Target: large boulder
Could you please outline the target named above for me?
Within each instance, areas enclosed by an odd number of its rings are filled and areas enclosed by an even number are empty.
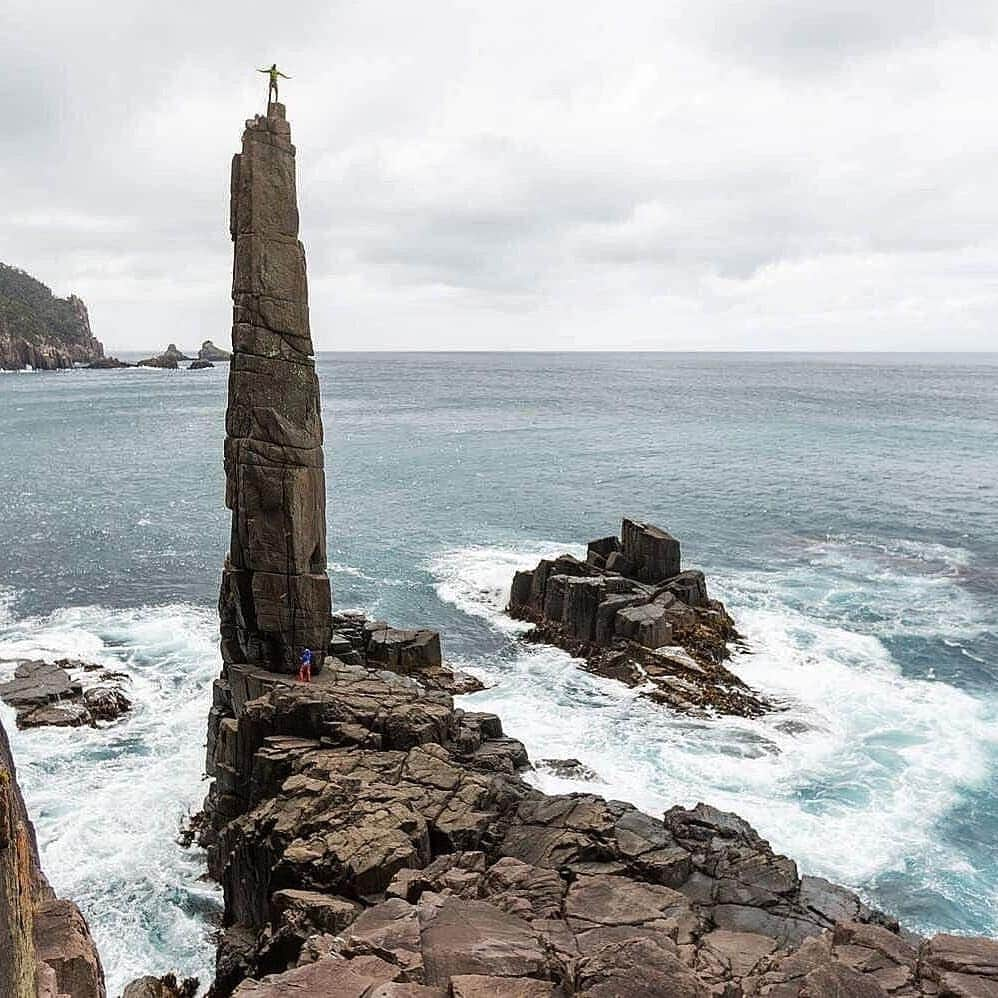
[[[621,530],[621,550],[631,567],[630,574],[641,582],[656,583],[678,574],[681,569],[680,542],[666,531],[652,525],[624,519]]]

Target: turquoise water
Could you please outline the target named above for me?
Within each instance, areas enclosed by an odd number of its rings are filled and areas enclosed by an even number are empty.
[[[998,743],[998,357],[698,355],[328,355],[319,358],[327,436],[330,571],[336,604],[443,630],[445,654],[495,684],[468,701],[498,711],[535,758],[575,755],[599,773],[596,790],[655,810],[702,800],[739,811],[803,869],[849,884],[917,929],[998,933]],[[228,529],[221,464],[226,367],[201,372],[122,371],[0,376],[0,655],[74,654],[114,664],[131,675],[137,708],[125,724],[99,731],[15,733],[15,750],[50,878],[88,913],[108,964],[112,995],[140,971],[208,972],[213,952],[207,929],[219,897],[200,877],[200,856],[172,842],[184,814],[199,805],[207,692],[217,669],[214,601]],[[621,514],[652,519],[683,539],[685,563],[701,567],[748,637],[750,651],[733,659],[738,674],[788,704],[786,712],[755,721],[672,718],[616,684],[585,675],[563,653],[526,644],[501,611],[512,571],[616,529]],[[554,791],[583,787],[538,773],[536,783]]]

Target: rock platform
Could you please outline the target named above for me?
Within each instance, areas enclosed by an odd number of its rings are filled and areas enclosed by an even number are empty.
[[[793,861],[776,853],[744,820],[702,804],[650,816],[625,803],[586,793],[545,796],[522,779],[528,755],[494,715],[459,709],[448,694],[424,689],[412,678],[330,661],[316,683],[302,684],[281,673],[248,669],[215,694],[223,709],[208,761],[215,780],[209,797],[204,837],[211,874],[224,885],[225,930],[219,948],[214,995],[265,998],[303,994],[361,998],[400,996],[634,996],[821,998],[953,995],[993,998],[998,980],[998,942],[943,936],[920,940],[846,890],[819,878],[800,875]]]
[[[588,670],[634,687],[655,701],[684,713],[720,713],[755,717],[777,706],[750,688],[723,664],[730,655],[729,643],[738,638],[733,621],[720,601],[709,598],[704,574],[697,570],[681,570],[680,542],[659,527],[624,519],[620,538],[612,536],[590,542],[585,562],[568,554],[542,561],[532,570],[515,573],[507,609],[511,616],[535,624],[526,639],[555,645],[584,661]]]

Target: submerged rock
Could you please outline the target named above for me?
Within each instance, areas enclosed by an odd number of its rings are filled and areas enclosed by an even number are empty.
[[[556,645],[583,659],[591,672],[635,686],[652,699],[683,712],[719,712],[752,717],[774,708],[722,664],[729,655],[728,643],[737,637],[733,622],[721,602],[709,598],[703,573],[693,570],[681,571],[680,543],[665,530],[624,518],[620,537],[606,537],[590,542],[585,562],[568,555],[542,560],[534,570],[517,572],[512,582],[508,610],[510,615],[536,624],[526,639]]]
[[[179,982],[174,974],[170,973],[162,977],[145,976],[129,983],[122,994],[122,998],[195,998],[199,985],[198,978],[190,978]]]
[[[97,370],[109,370],[127,368],[134,366],[115,357],[101,357],[90,362],[87,366],[88,369]]]
[[[550,773],[564,779],[575,780],[589,782],[598,780],[599,776],[594,770],[575,758],[566,759],[542,759],[537,762],[536,768]]]

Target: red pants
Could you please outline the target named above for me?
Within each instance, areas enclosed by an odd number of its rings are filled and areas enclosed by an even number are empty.
[[[307,663],[303,663],[300,667],[298,675],[299,680],[305,682],[311,682],[311,664]]]

